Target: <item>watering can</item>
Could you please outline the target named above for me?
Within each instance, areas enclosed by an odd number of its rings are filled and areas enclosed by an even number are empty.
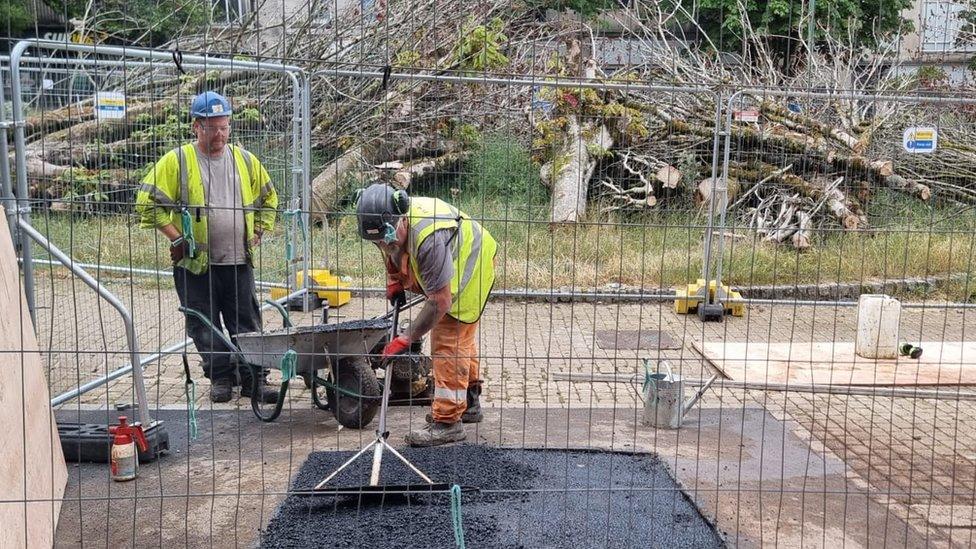
[[[684,399],[684,382],[680,376],[673,374],[670,365],[667,361],[660,361],[656,373],[650,373],[648,366],[649,360],[644,358],[645,378],[643,387],[644,405],[644,413],[643,424],[661,428],[678,429],[681,425],[683,418],[687,413],[698,401],[717,378],[718,374],[713,375],[686,403]],[[661,373],[659,368],[663,363],[668,373]]]

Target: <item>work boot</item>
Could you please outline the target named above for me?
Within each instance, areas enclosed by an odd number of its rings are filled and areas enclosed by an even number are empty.
[[[231,378],[224,377],[211,380],[210,399],[212,403],[223,403],[231,400],[233,391],[233,382]]]
[[[461,419],[463,423],[480,423],[483,419],[483,414],[480,402],[480,395],[482,391],[481,381],[469,385],[466,395],[467,403],[467,407],[462,415]]]
[[[425,447],[436,446],[464,440],[466,435],[461,422],[452,423],[433,422],[426,424],[423,428],[412,431],[405,436],[405,441],[410,445],[416,447]]]
[[[481,386],[479,382],[477,385],[473,385],[467,389],[467,407],[461,417],[461,423],[480,423],[483,419],[483,414],[480,403]],[[426,423],[433,423],[434,419],[431,413],[427,413],[425,417]]]
[[[263,379],[259,381],[259,402],[266,404],[277,404],[279,389],[268,386],[267,381]],[[241,376],[241,397],[252,397],[252,389],[253,385],[251,376]]]

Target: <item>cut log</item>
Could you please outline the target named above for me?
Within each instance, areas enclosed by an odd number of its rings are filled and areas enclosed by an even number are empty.
[[[734,200],[739,193],[741,186],[738,180],[730,177],[724,189],[721,183],[722,179],[721,177],[713,179],[709,177],[704,179],[698,183],[695,193],[695,202],[702,207],[708,207],[713,193],[718,201],[717,205],[722,205],[722,191],[726,190],[725,205]]]
[[[818,202],[823,201],[828,209],[845,229],[852,230],[865,227],[867,223],[866,217],[849,201],[847,197],[837,186],[843,178],[836,180],[830,185],[818,185],[792,174],[785,174],[779,179],[798,191],[804,196]]]
[[[33,151],[28,150],[25,159],[28,178],[39,179],[45,179],[58,177],[71,169],[71,166],[53,164],[46,161],[38,154]],[[11,155],[11,162],[13,162],[13,155]]]
[[[680,171],[672,166],[668,165],[659,169],[655,175],[656,180],[660,182],[664,188],[672,189],[676,189],[680,183],[682,177]]]
[[[805,250],[811,247],[811,241],[812,233],[811,228],[812,218],[810,214],[802,210],[798,210],[795,215],[797,222],[798,229],[791,237],[791,242],[794,248],[798,250]]]
[[[894,174],[893,163],[889,161],[876,160],[869,163],[870,168],[880,177],[888,177]]]
[[[540,168],[539,174],[541,183],[547,188],[551,189],[553,176],[552,171],[552,161],[543,164]]]
[[[854,213],[850,202],[847,197],[838,187],[840,179],[829,187],[824,188],[825,205],[832,214],[841,224],[845,229],[854,230],[867,227],[867,217],[863,214]]]
[[[829,137],[842,144],[856,153],[862,152],[864,144],[860,140],[841,128],[832,127],[817,120],[791,111],[783,106],[769,102],[763,102],[760,106],[760,110],[768,117],[776,120],[793,129],[803,128],[814,131],[824,136]]]
[[[412,162],[403,166],[394,174],[393,179],[394,186],[403,189],[408,189],[413,182],[426,176],[432,173],[441,172],[452,172],[454,167],[465,159],[468,155],[459,153],[450,153],[435,158],[423,159]]]
[[[908,180],[903,177],[896,175],[891,175],[881,180],[889,188],[911,195],[924,201],[928,201],[931,197],[931,189],[926,185]]]
[[[357,180],[364,164],[364,160],[362,147],[356,146],[347,151],[332,162],[312,181],[310,218],[316,221],[324,221],[325,216],[334,211],[339,197]]]
[[[35,135],[59,130],[70,125],[90,120],[95,118],[94,99],[90,98],[63,107],[27,117],[25,124],[25,136],[28,141],[32,140]]]
[[[591,146],[609,151],[613,144],[612,136],[604,126],[594,127],[587,123],[581,126],[574,115],[568,115],[564,145],[554,158],[552,170],[553,174],[551,223],[574,223],[580,220],[586,212],[589,182],[598,161],[589,154]]]

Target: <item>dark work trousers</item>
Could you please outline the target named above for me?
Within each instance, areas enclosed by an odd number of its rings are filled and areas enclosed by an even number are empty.
[[[262,319],[256,296],[253,268],[247,264],[233,265],[211,265],[206,273],[194,275],[182,267],[174,267],[173,273],[176,290],[182,305],[200,312],[220,331],[225,326],[232,338],[240,333],[262,331]],[[211,380],[226,377],[233,378],[236,386],[242,377],[249,383],[250,372],[245,365],[237,365],[237,360],[232,358],[232,351],[213,331],[197,318],[188,315],[186,319],[186,331],[194,343],[203,360],[204,375]],[[240,367],[240,376],[235,375],[236,367]]]

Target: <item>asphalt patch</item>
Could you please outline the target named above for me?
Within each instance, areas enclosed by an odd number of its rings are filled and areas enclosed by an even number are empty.
[[[469,547],[515,548],[526,547],[634,547],[665,546],[724,547],[721,539],[654,455],[587,451],[504,449],[462,444],[447,447],[406,449],[401,453],[435,481],[477,487],[481,492],[463,494],[461,509],[465,543]],[[292,494],[281,504],[262,536],[261,547],[406,547],[435,548],[455,546],[449,494],[342,496],[312,496]],[[309,490],[350,457],[353,452],[318,452],[310,455],[293,482],[293,491]],[[383,458],[382,484],[414,484],[420,478],[388,453]],[[371,459],[367,454],[329,484],[344,487],[367,484]]]

